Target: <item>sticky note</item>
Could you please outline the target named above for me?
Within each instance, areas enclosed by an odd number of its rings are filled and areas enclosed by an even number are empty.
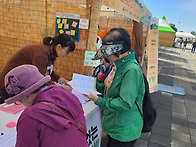
[[[62,30],[59,30],[59,33],[62,34],[64,33],[64,30],[60,29]]]
[[[57,24],[61,23],[61,19],[59,19],[61,18],[57,19]]]
[[[58,23],[58,28],[62,28],[63,24],[61,22],[59,25]]]
[[[70,35],[70,31],[66,31],[66,34]]]
[[[16,123],[14,122],[9,122],[11,123],[7,123],[6,126],[7,127],[11,128],[16,126]]]
[[[63,24],[67,24],[67,19],[63,19],[62,22]]]
[[[75,30],[71,30],[71,35],[74,36],[75,36]]]
[[[64,24],[64,29],[69,29],[69,24]]]
[[[76,27],[77,26],[77,22],[73,21],[72,26],[72,27]]]

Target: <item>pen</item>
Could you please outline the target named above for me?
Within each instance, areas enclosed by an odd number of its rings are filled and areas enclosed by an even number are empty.
[[[85,102],[89,102],[91,100],[89,99],[90,100],[85,100]]]

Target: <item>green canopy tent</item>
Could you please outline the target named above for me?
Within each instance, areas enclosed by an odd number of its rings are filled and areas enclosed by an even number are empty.
[[[159,18],[159,25],[158,29],[159,33],[159,45],[162,46],[167,46],[172,47],[173,45],[173,44],[175,37],[175,33],[176,33],[169,25],[164,15],[160,20]]]

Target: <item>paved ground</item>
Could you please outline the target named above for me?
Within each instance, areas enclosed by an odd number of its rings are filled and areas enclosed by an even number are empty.
[[[196,53],[194,54],[190,52],[190,44],[187,50],[183,52],[180,48],[159,47],[158,66],[158,83],[171,86],[177,86],[185,89],[185,96],[159,91],[152,94],[153,103],[157,109],[158,115],[152,131],[151,133],[145,133],[136,141],[135,147],[196,147],[196,65]],[[102,139],[102,147],[106,147],[107,141],[106,137]]]

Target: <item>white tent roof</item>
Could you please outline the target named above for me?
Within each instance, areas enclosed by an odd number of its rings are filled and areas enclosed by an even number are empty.
[[[169,27],[170,28],[169,24],[168,23],[165,19],[159,19],[159,26]]]
[[[188,38],[192,38],[192,39],[196,38],[195,36],[190,33],[186,32],[176,32],[176,37]]]

